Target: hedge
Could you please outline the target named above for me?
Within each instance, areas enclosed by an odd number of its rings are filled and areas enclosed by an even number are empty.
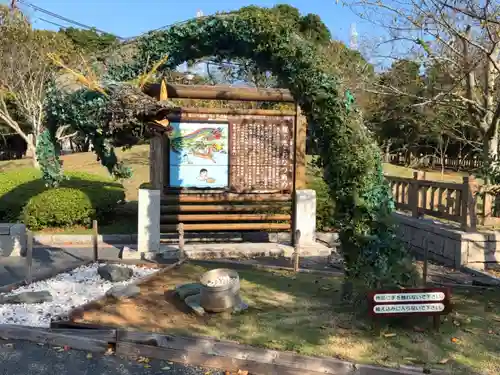
[[[77,225],[88,226],[93,219],[101,219],[113,214],[120,201],[124,201],[125,195],[123,185],[101,176],[77,172],[67,172],[68,180],[64,180],[58,188],[48,188],[41,178],[41,173],[31,168],[22,169],[5,172],[0,175],[0,222],[13,222],[22,221],[32,229],[37,230],[49,227],[67,227]]]

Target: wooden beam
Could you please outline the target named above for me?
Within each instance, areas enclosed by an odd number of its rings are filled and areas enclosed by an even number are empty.
[[[239,116],[243,115],[262,116],[269,116],[284,117],[288,116],[293,117],[295,116],[295,111],[288,110],[288,111],[277,110],[255,109],[243,109],[221,108],[200,108],[182,107],[173,111],[169,116],[173,116],[178,115],[183,113],[198,114],[213,114],[230,115]]]
[[[221,100],[254,101],[285,102],[293,103],[295,101],[289,90],[283,89],[265,89],[241,87],[217,86],[191,85],[177,85],[167,84],[167,94],[169,98],[188,99]],[[150,84],[145,87],[144,92],[150,96],[160,99],[161,84]]]
[[[238,230],[291,230],[291,224],[289,223],[214,223],[210,224],[184,224],[184,231],[218,231],[223,230],[225,231]],[[160,226],[160,230],[164,233],[173,232],[177,231],[177,224],[166,224]]]
[[[200,221],[198,222],[217,221],[283,221],[291,219],[291,215],[287,214],[225,214],[221,213],[219,214],[185,214],[161,215],[160,219],[161,221],[176,222],[193,222]]]
[[[245,359],[227,357],[219,355],[210,354],[187,349],[175,349],[137,344],[126,342],[118,342],[116,346],[116,355],[121,356],[135,357],[140,356],[185,364],[186,365],[207,367],[218,369],[223,369],[227,371],[236,372],[240,369],[244,369],[253,374],[268,375],[303,375],[305,370],[276,365],[272,363],[266,363]],[[315,372],[307,371],[307,374],[314,375],[324,375],[324,372]],[[350,373],[346,372],[344,373],[338,373],[338,375],[346,375]]]
[[[307,164],[306,145],[307,137],[307,120],[304,115],[303,115],[299,106],[296,106],[296,127],[295,154],[295,188],[298,190],[307,188],[307,180],[306,176]]]
[[[183,203],[199,203],[204,202],[208,203],[215,202],[243,202],[247,201],[260,202],[278,202],[291,201],[291,194],[247,194],[225,193],[188,193],[166,192],[162,198],[162,204]]]
[[[256,205],[233,205],[229,204],[225,205],[205,205],[201,204],[197,205],[171,205],[165,206],[164,204],[161,208],[161,214],[182,212],[225,212],[223,213],[232,212],[260,212],[265,211],[269,212],[275,210],[275,211],[287,209],[291,207],[288,205],[284,205],[277,202],[273,205],[262,204]]]
[[[67,330],[63,330],[58,333],[59,330],[49,330],[40,328],[28,327],[16,325],[0,325],[0,337],[12,340],[21,340],[52,345],[63,346],[67,346],[73,349],[95,352],[105,352],[108,348],[108,342],[107,340],[110,336],[111,332],[107,331],[100,332],[88,330],[70,330],[74,332],[68,332]]]

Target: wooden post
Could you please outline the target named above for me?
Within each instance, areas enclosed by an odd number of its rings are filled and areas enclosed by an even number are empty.
[[[33,232],[29,230],[27,230],[27,246],[26,261],[27,269],[26,282],[27,284],[31,284],[32,280],[32,274],[33,252]]]
[[[477,188],[475,178],[472,176],[468,177],[467,175],[463,180],[461,192],[461,229],[464,231],[474,231],[476,228],[476,210],[475,199],[474,195]]]
[[[487,192],[484,192],[483,205],[483,209],[480,216],[481,218],[481,225],[488,225],[489,219],[493,217],[493,195]]]
[[[185,253],[184,249],[185,245],[184,232],[184,225],[183,223],[179,223],[178,225],[179,245],[179,258],[180,260],[185,259]]]
[[[98,235],[99,237],[98,230],[98,225],[97,220],[93,220],[92,225],[92,235],[93,255],[93,259],[96,263],[97,262],[99,258],[98,255]]]
[[[296,230],[295,232],[294,249],[294,272],[298,272],[299,270],[299,266],[300,246],[300,240],[301,234],[300,230]]]
[[[413,174],[413,181],[411,182],[410,191],[409,203],[412,210],[412,217],[418,218],[419,216],[419,206],[420,208],[422,197],[421,199],[421,194],[419,194],[419,187],[418,180],[421,180],[423,177],[423,173],[419,171],[415,171]]]
[[[300,106],[296,105],[295,129],[294,156],[294,161],[295,169],[294,167],[295,188],[300,190],[301,189],[305,189],[307,186],[306,176],[307,160],[306,150],[307,132],[307,120],[301,111]]]

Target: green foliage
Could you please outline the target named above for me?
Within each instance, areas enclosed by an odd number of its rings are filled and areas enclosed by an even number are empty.
[[[59,149],[59,145],[54,136],[49,129],[45,129],[37,138],[36,151],[36,157],[39,162],[40,168],[42,172],[42,177],[47,183],[54,187],[58,186],[63,181],[64,177],[62,173],[62,163],[59,158],[60,151]]]
[[[19,220],[25,221],[35,229],[39,229],[49,226],[56,226],[87,225],[94,218],[104,219],[112,215],[119,202],[123,200],[125,195],[123,186],[98,176],[85,173],[67,172],[68,179],[63,180],[58,188],[47,188],[40,172],[31,168],[3,172],[0,176],[0,222],[15,222]]]
[[[96,216],[96,210],[87,194],[80,190],[69,188],[55,188],[43,192],[30,199],[23,210],[23,221],[31,230],[40,230],[45,228],[56,227],[62,228],[79,225],[87,226],[88,227]]]
[[[76,47],[86,53],[95,54],[102,52],[119,43],[115,35],[104,33],[99,33],[94,29],[87,30],[70,27],[59,30],[60,32],[73,42]]]

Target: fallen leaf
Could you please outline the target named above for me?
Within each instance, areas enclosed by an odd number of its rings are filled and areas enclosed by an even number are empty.
[[[63,348],[58,348],[57,351],[59,352],[63,352],[66,350]]]
[[[93,357],[92,353],[88,353],[86,357],[88,359],[92,359]]]
[[[395,337],[397,335],[394,333],[387,333],[383,335],[383,336],[387,338],[391,337]]]
[[[457,343],[459,341],[458,338],[454,337],[452,338],[451,339],[452,344],[453,343]]]
[[[144,364],[144,368],[150,368],[152,367],[148,364]]]
[[[488,334],[494,334],[494,331],[492,330],[488,330]]]
[[[162,370],[166,370],[164,371],[169,370],[172,368],[168,366],[165,366],[160,369]]]
[[[70,349],[70,347],[66,345],[63,347],[64,351],[69,351]]]
[[[456,319],[455,321],[454,319],[453,324],[458,327],[459,325],[460,327],[460,321],[459,323]]]
[[[248,375],[248,371],[244,370],[240,370],[240,368],[237,373],[237,375]]]
[[[208,371],[203,374],[205,375],[210,375],[211,373],[212,372]]]
[[[441,364],[445,364],[449,362],[449,358],[445,358],[443,359],[442,359],[437,363]]]
[[[414,326],[413,329],[415,332],[419,332],[420,333],[425,332],[425,329],[422,328],[417,326]]]
[[[229,371],[225,371],[224,375],[230,375],[230,372]]]

